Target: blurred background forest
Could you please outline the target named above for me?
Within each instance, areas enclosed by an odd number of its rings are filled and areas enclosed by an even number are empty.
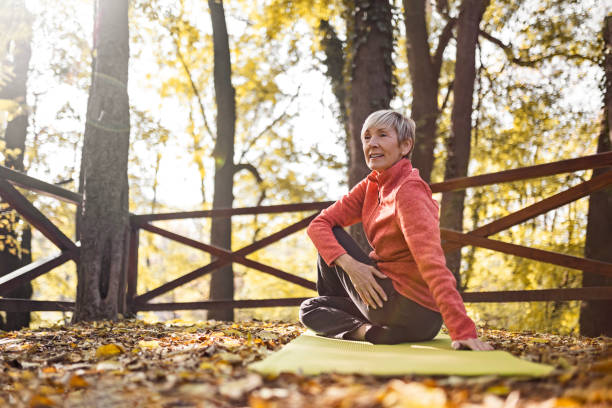
[[[347,171],[350,157],[347,107],[342,104],[346,83],[339,80],[351,69],[348,56],[352,42],[350,16],[360,3],[343,0],[235,0],[224,2],[229,41],[236,106],[234,163],[246,165],[234,178],[234,207],[334,200],[348,191]],[[601,129],[604,73],[602,67],[605,0],[490,1],[483,12],[477,41],[468,175],[475,175],[595,154]],[[130,33],[129,91],[131,110],[129,165],[130,212],[135,214],[208,209],[212,208],[216,109],[213,79],[213,44],[211,20],[206,2],[193,0],[132,0],[129,9]],[[24,152],[6,147],[5,138],[0,138],[0,162],[6,162],[23,153],[23,169],[29,175],[77,191],[91,68],[94,21],[93,1],[5,0],[0,6],[0,86],[14,81],[20,53],[26,48],[26,99],[0,93],[0,137],[15,118],[28,117]],[[467,291],[483,291],[582,287],[582,272],[485,250],[464,247],[460,263],[461,287]],[[458,16],[461,1],[425,1],[426,41],[439,68],[435,97],[440,111],[435,121],[431,183],[443,181],[451,137],[451,115],[455,85],[456,28],[447,24]],[[462,226],[467,231],[591,178],[591,170],[467,190]],[[490,237],[499,240],[572,255],[583,256],[589,197],[584,198]],[[577,334],[580,301],[489,304],[466,304],[471,318],[494,327]],[[140,236],[139,294],[209,262],[208,255],[143,231]],[[411,35],[403,2],[394,0],[391,6],[391,107],[414,117],[415,72],[410,66]],[[316,281],[315,250],[303,231],[249,256],[253,259]],[[313,296],[314,292],[238,265],[234,267],[237,299]],[[300,214],[233,216],[232,248],[240,248],[304,217]],[[73,300],[76,293],[76,267],[70,263],[34,280],[32,299]],[[8,233],[1,236],[0,251],[18,251],[35,259],[46,256],[53,247],[37,230],[32,232],[31,250],[18,242],[29,229],[20,221],[11,243]],[[31,195],[36,205],[70,237],[74,236],[75,207],[53,199]],[[200,301],[209,297],[209,275],[158,298],[168,302]],[[209,243],[210,220],[158,222],[161,227]],[[236,319],[297,319],[297,307],[236,310]],[[206,319],[206,311],[138,313],[144,319]],[[33,325],[70,320],[69,313],[33,312]]]

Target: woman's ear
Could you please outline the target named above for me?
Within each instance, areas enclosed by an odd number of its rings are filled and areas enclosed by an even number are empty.
[[[409,153],[411,149],[413,144],[413,140],[412,139],[408,139],[404,141],[403,141],[400,146],[401,155],[404,156],[405,156]]]

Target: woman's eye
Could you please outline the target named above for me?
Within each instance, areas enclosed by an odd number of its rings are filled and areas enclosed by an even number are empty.
[[[384,137],[388,135],[385,133],[381,133],[381,135],[379,136]]]

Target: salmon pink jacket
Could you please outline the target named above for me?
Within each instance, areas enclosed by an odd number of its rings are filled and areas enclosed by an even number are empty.
[[[346,195],[326,209],[312,221],[306,231],[325,262],[330,265],[340,256],[346,252],[333,236],[332,227],[337,226],[346,227],[361,221],[368,240],[373,250],[368,256],[377,263],[377,268],[391,280],[397,292],[421,305],[441,314],[452,340],[463,340],[477,337],[476,325],[467,315],[463,301],[456,288],[456,280],[446,265],[440,240],[438,204],[432,197],[431,190],[408,159],[401,159],[391,167],[381,172],[374,171],[358,184]]]

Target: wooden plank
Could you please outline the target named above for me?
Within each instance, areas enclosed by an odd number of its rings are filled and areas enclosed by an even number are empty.
[[[139,228],[130,228],[129,243],[127,281],[127,288],[126,301],[128,310],[131,310],[137,293],[138,271],[138,262],[139,240]]]
[[[13,207],[17,210],[20,215],[31,225],[37,229],[63,252],[68,251],[72,252],[74,257],[78,257],[79,251],[78,247],[51,222],[8,182],[4,179],[0,178],[0,196]]]
[[[211,272],[231,262],[224,259],[219,259],[209,264],[195,270],[174,280],[160,286],[146,293],[136,297],[136,302],[143,303],[158,296]],[[277,241],[306,227],[317,214],[312,215],[293,224],[267,237],[250,244],[235,252],[236,255],[245,256]]]
[[[475,176],[455,178],[432,184],[431,189],[433,193],[466,189],[466,188],[528,179],[549,176],[557,174],[604,167],[608,166],[612,166],[612,152],[606,152],[593,155],[550,163],[515,169]]]
[[[0,277],[0,295],[3,295],[25,283],[30,281],[46,273],[72,259],[72,255],[68,252],[63,252],[47,258],[33,262],[18,269],[4,276]]]
[[[153,214],[132,215],[131,219],[134,224],[138,225],[149,222],[159,220],[170,220],[194,218],[217,217],[226,217],[238,215],[247,215],[264,214],[307,211],[316,210],[322,210],[330,206],[335,201],[327,201],[325,202],[317,202],[262,206],[235,208],[229,208],[210,210]]]
[[[216,260],[202,267],[196,269],[190,272],[145,293],[137,296],[134,298],[135,303],[144,303],[156,297],[168,292],[189,282],[214,271],[222,266],[223,266],[231,262],[230,261],[222,260]]]
[[[244,256],[263,248],[307,227],[313,219],[318,216],[318,212],[317,212],[279,231],[259,240],[252,243],[237,251],[236,254]]]
[[[589,287],[585,288],[575,288],[553,289],[534,290],[518,291],[501,291],[479,292],[461,292],[464,302],[468,303],[489,302],[494,303],[515,302],[538,301],[558,301],[581,300],[603,300],[612,299],[612,287]]]
[[[285,306],[299,306],[305,300],[310,298],[281,298],[279,299],[236,300],[205,301],[197,302],[163,303],[138,303],[136,307],[138,311],[159,311],[182,310],[192,310],[238,308],[282,307]]]
[[[270,274],[279,278],[301,286],[312,290],[316,290],[316,283],[273,267],[251,260],[230,251],[194,240],[171,232],[149,224],[145,224],[141,228],[197,249],[210,253],[215,256],[224,260],[241,264],[250,268],[258,270],[262,272]]]
[[[74,311],[74,302],[58,301],[44,301],[24,299],[4,298],[0,298],[0,310],[8,312],[44,311]]]
[[[605,262],[592,259],[587,259],[558,253],[504,242],[487,238],[475,236],[470,234],[461,233],[457,231],[441,228],[441,235],[445,240],[484,248],[508,254],[575,269],[599,274],[612,277],[612,263]]]
[[[549,211],[588,195],[611,184],[612,184],[612,171],[594,177],[588,181],[581,183],[562,192],[547,198],[478,228],[470,232],[470,235],[475,236],[487,237]],[[462,247],[461,244],[443,242],[443,247],[445,252],[453,251]]]
[[[19,187],[48,196],[73,204],[80,204],[82,200],[81,194],[76,193],[53,184],[48,183],[19,172],[15,171],[4,166],[0,166],[0,177]]]

